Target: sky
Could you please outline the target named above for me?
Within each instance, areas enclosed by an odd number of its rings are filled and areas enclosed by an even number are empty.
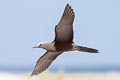
[[[62,15],[65,6],[68,2],[71,5],[74,10],[75,14],[74,27],[74,41],[76,44],[92,48],[98,49],[100,53],[99,54],[95,54],[76,51],[70,52],[66,52],[58,57],[52,64],[52,66],[76,66],[120,66],[120,36],[119,38],[120,30],[120,0],[51,0],[0,0],[0,66],[3,67],[15,66],[18,67],[29,66],[33,66],[35,65],[38,58],[46,52],[45,50],[41,49],[32,49],[33,46],[40,42],[47,41],[45,42],[50,42],[54,40],[55,35],[54,30],[55,26],[59,21]]]

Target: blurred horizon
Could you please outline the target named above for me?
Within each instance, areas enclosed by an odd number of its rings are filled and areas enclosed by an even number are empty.
[[[63,71],[67,73],[71,73],[76,72],[74,73],[79,72],[81,72],[79,73],[84,72],[120,72],[120,66],[115,66],[111,65],[107,66],[53,66],[53,65],[46,70],[47,71],[54,72]],[[18,67],[14,66],[10,66],[6,67],[7,66],[3,67],[0,67],[0,71],[3,72],[18,72],[16,73],[23,72],[21,73],[26,72],[32,72],[34,68],[34,66],[24,66],[20,67],[16,66]]]

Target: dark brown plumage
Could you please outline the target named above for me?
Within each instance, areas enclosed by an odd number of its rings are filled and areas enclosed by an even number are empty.
[[[67,4],[64,11],[63,15],[59,23],[58,24],[57,26],[56,24],[55,31],[56,35],[55,40],[56,43],[60,43],[67,42],[68,43],[69,42],[73,42],[73,23],[75,15],[72,8],[70,8],[72,7],[68,5],[70,4]]]
[[[67,4],[64,11],[61,19],[59,23],[58,24],[57,26],[56,24],[55,30],[55,34],[56,34],[55,38],[54,42],[55,40],[55,46],[57,51],[59,51],[66,48],[68,49],[72,48],[72,45],[71,45],[73,42],[73,34],[74,36],[73,31],[73,23],[75,15],[73,10],[70,5],[69,7],[69,4]]]
[[[79,46],[80,51],[79,49],[79,51],[87,52],[92,53],[99,53],[97,49],[90,48],[81,46]]]
[[[37,62],[37,63],[31,75],[31,76],[39,74],[48,68],[50,65],[56,58],[58,56],[64,52],[67,51],[74,51],[74,50],[86,52],[93,53],[98,53],[98,50],[94,49],[81,46],[79,46],[75,44],[74,45],[73,38],[73,23],[75,16],[75,14],[73,10],[69,4],[67,4],[64,11],[61,19],[59,23],[58,24],[57,26],[56,24],[55,31],[55,38],[53,42],[49,43],[39,44],[33,48],[42,48],[48,51],[42,56],[40,58]]]
[[[33,72],[32,72],[31,76],[34,75],[36,75],[42,72],[48,68],[49,66],[53,61],[54,60],[55,60],[57,56],[61,54],[63,52],[49,52],[47,51],[44,55],[39,58],[39,60],[38,60]]]

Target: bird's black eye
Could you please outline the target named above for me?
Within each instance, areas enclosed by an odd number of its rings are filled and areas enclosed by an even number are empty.
[[[39,46],[40,47],[42,44],[39,45]]]

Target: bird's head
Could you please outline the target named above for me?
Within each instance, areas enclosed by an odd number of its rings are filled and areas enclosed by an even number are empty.
[[[47,43],[45,42],[41,42],[39,43],[33,47],[31,48],[43,48],[43,45]]]

